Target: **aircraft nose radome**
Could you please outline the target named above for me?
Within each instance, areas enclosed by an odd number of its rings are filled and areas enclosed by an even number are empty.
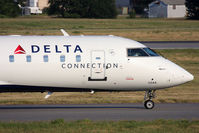
[[[177,71],[174,75],[173,83],[176,85],[178,85],[186,83],[193,80],[194,78],[194,76],[190,73],[183,69],[180,70],[182,71]]]
[[[185,75],[185,78],[186,82],[192,81],[194,78],[194,76],[192,74],[188,73]]]
[[[194,78],[194,76],[190,73],[185,70],[181,78],[182,83],[185,83],[193,80]],[[179,78],[180,80],[180,77]]]
[[[181,67],[172,62],[168,61],[167,62],[166,64],[169,66],[167,66],[169,69],[171,73],[170,74],[172,75],[170,79],[172,80],[169,80],[171,84],[176,86],[177,85],[183,84],[193,80],[194,78],[194,76],[190,73]]]

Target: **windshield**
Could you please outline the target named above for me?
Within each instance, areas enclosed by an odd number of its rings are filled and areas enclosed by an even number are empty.
[[[147,54],[149,54],[151,56],[159,56],[155,51],[149,48],[143,48]]]
[[[150,56],[142,49],[137,48],[135,49],[128,49],[128,56]]]
[[[132,57],[145,56],[159,56],[156,52],[149,48],[131,48],[127,50],[128,54],[128,57]]]

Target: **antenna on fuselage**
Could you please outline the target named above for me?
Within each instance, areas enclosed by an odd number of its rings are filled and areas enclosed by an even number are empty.
[[[70,36],[64,29],[60,29],[60,30],[63,34],[65,36]]]

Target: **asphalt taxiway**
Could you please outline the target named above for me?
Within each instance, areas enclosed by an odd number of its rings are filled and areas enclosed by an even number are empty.
[[[139,42],[151,48],[156,49],[199,49],[199,41],[142,41],[144,42]]]
[[[143,107],[143,104],[96,104],[74,105],[20,105],[0,105],[0,121],[39,121],[48,120],[63,119],[68,121],[89,119],[94,121],[103,120],[113,121],[124,120],[145,120],[168,119],[176,119],[199,120],[199,103],[197,104],[156,104],[155,108],[151,110],[148,110]]]

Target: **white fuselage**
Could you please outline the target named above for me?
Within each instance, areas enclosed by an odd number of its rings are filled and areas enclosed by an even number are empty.
[[[128,56],[128,49],[141,48],[145,48],[147,47],[135,41],[119,37],[111,36],[32,36],[0,36],[1,49],[0,56],[0,65],[1,66],[0,73],[0,85],[17,85],[34,86],[55,87],[70,88],[77,89],[75,88],[90,89],[110,90],[127,91],[153,89],[161,89],[170,87],[185,83],[189,81],[193,80],[193,76],[182,68],[168,60],[160,56]],[[16,49],[20,45],[22,49]]]

